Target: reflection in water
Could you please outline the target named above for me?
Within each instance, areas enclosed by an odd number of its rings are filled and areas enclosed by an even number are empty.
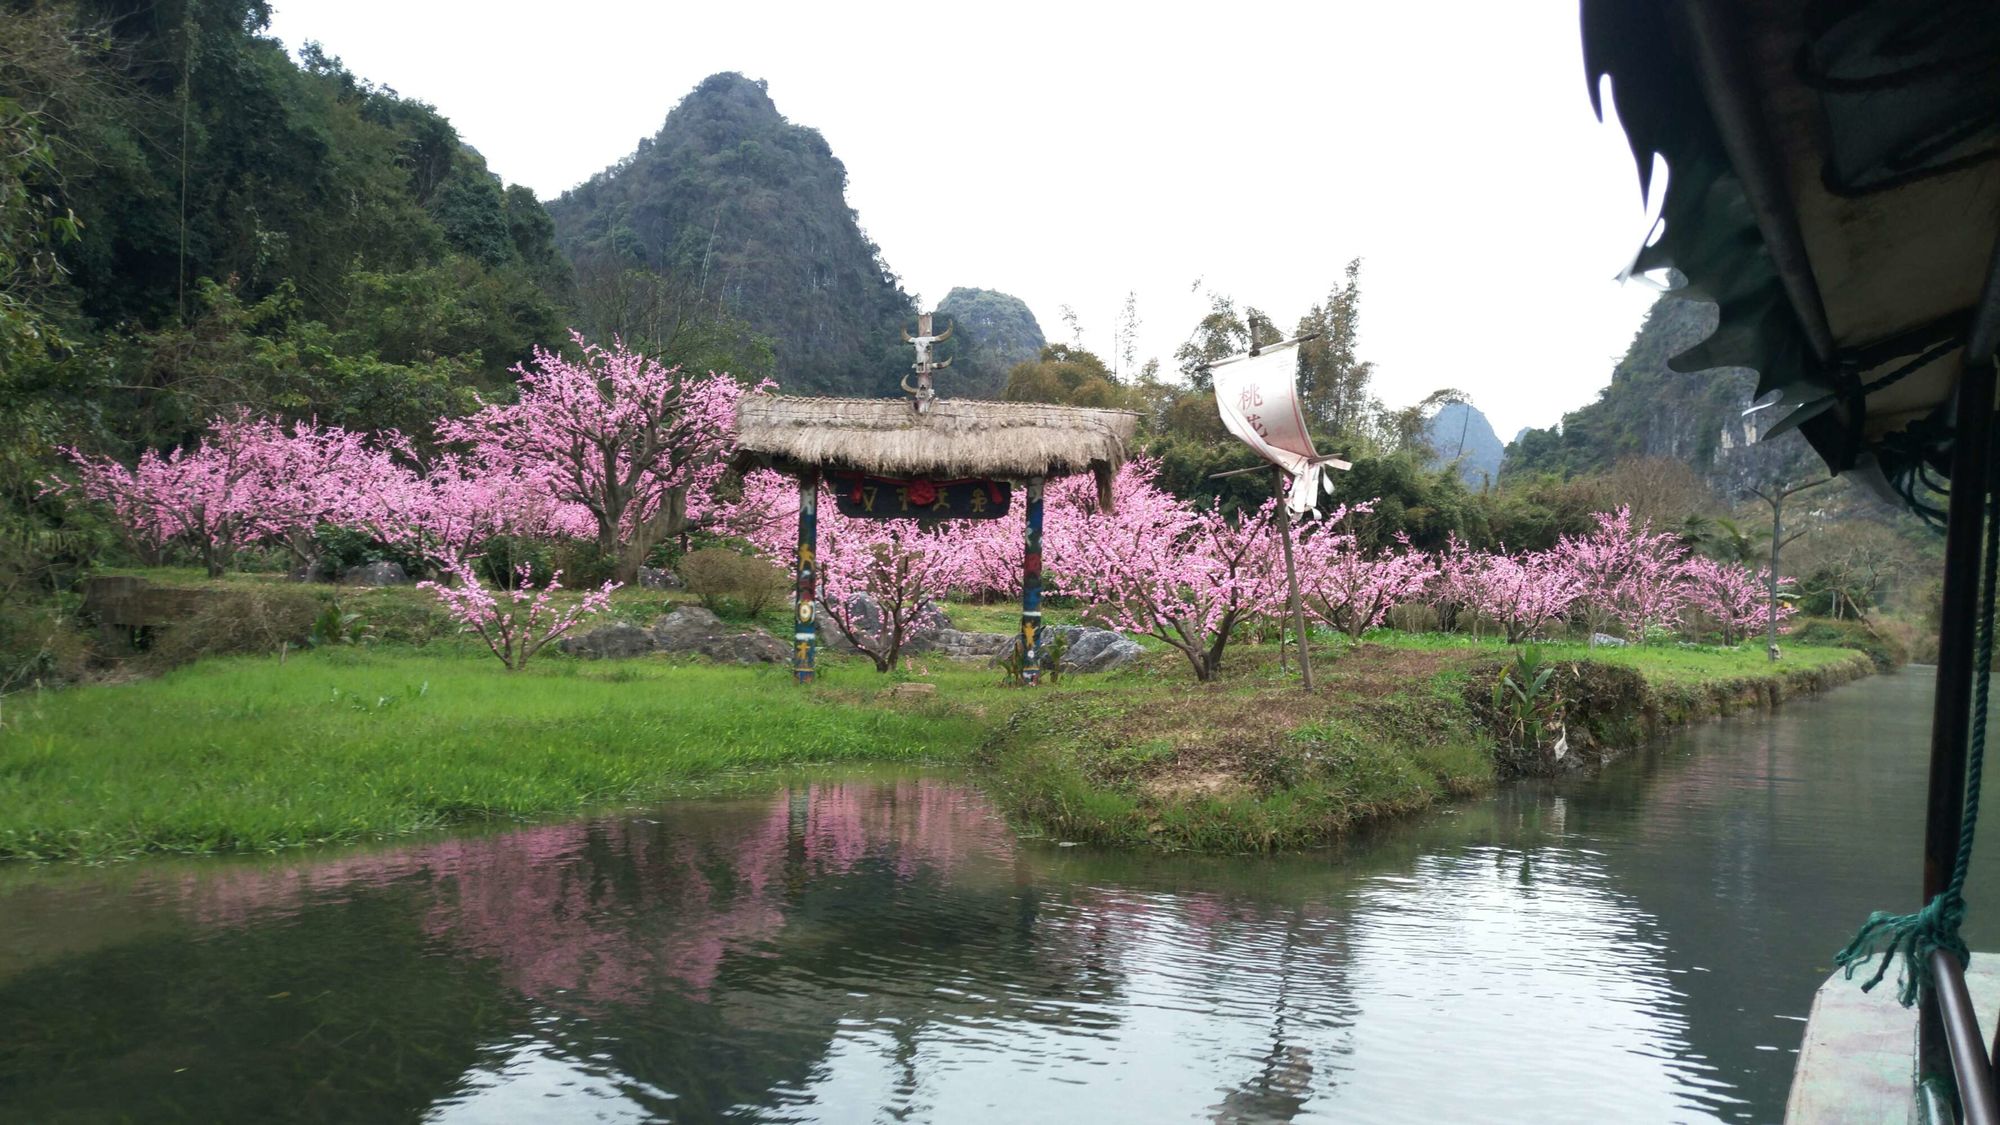
[[[1593,779],[1523,786],[1324,855],[1232,860],[1128,856],[1018,842],[975,790],[952,778],[893,776],[791,786],[766,798],[679,803],[645,814],[284,862],[145,864],[110,872],[16,868],[0,886],[0,1118],[192,1120],[1081,1120],[1301,1121],[1339,1118],[1497,1120],[1772,1120],[1779,1115],[1803,1016],[1830,952],[1869,908],[1904,905],[1916,868],[1927,681],[1913,676],[1868,682],[1779,717],[1700,728]],[[1974,893],[1975,920],[2000,865],[1985,860]]]

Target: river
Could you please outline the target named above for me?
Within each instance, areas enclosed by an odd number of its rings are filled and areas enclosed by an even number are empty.
[[[936,774],[856,774],[580,822],[480,832],[318,856],[0,869],[0,1119],[32,1121],[1207,1121],[1771,1121],[1779,1119],[1810,999],[1835,950],[1872,908],[1915,906],[1930,677],[1913,671],[1864,681],[1779,713],[1694,727],[1586,779],[1526,784],[1370,835],[1337,852],[1267,858],[1146,857],[1018,838],[966,779]],[[2000,948],[2000,818],[1973,874],[1972,945]]]

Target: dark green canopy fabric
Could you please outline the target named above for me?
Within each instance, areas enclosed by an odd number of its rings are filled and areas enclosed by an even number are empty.
[[[1799,427],[1831,469],[1885,480],[1921,511],[1948,468],[1951,393],[2000,226],[2000,0],[1582,0],[1584,56],[1594,105],[1608,86],[1649,198],[1655,190],[1654,155],[1668,166],[1660,236],[1640,251],[1628,273],[1676,270],[1691,293],[1718,303],[1721,322],[1712,337],[1672,361],[1677,371],[1739,366],[1759,371],[1759,396],[1776,396],[1780,431]]]

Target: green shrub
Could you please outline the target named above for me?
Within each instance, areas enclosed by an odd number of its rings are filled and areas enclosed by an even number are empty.
[[[377,562],[394,562],[411,575],[417,575],[429,569],[424,560],[410,552],[385,543],[360,530],[321,523],[313,529],[312,540],[318,552],[318,561],[323,568],[337,575],[354,568]]]
[[[74,619],[53,606],[0,605],[0,694],[40,683],[47,687],[74,682],[81,678],[88,664],[89,650],[85,638],[77,631]]]
[[[275,585],[248,585],[210,591],[191,614],[177,623],[156,628],[150,649],[151,660],[171,667],[208,657],[239,654],[273,654],[307,645],[328,599],[309,589]]]
[[[547,542],[523,536],[500,535],[488,540],[483,546],[476,568],[482,579],[497,587],[510,589],[518,585],[520,568],[527,567],[529,583],[536,586],[546,585],[555,569],[551,547]]]
[[[754,618],[791,588],[791,579],[786,570],[764,559],[719,547],[691,551],[681,561],[680,574],[689,591],[696,594],[706,608],[719,614],[728,608]]]
[[[1807,618],[1796,621],[1785,639],[1796,644],[1846,648],[1865,652],[1879,670],[1898,668],[1910,660],[1910,649],[1907,639],[1896,631],[1873,627],[1863,621]]]
[[[555,541],[551,553],[552,568],[561,573],[561,582],[565,588],[575,590],[595,588],[612,579],[615,573],[617,559],[599,549],[594,540],[564,539]]]
[[[374,636],[362,614],[344,610],[339,601],[327,601],[315,619],[307,636],[307,643],[314,648],[371,642]]]

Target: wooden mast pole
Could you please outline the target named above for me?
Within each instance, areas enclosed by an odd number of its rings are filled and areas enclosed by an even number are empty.
[[[817,467],[801,469],[799,476],[799,521],[796,560],[795,622],[793,666],[795,681],[801,684],[811,683],[816,679],[815,662],[817,619],[816,507],[821,473]]]
[[[1296,572],[1292,526],[1290,519],[1283,471],[1273,466],[1274,487],[1277,499],[1276,516],[1282,542],[1290,605],[1303,689],[1309,693],[1314,692],[1314,682],[1307,640],[1308,636]],[[1282,659],[1282,629],[1280,641]]]

